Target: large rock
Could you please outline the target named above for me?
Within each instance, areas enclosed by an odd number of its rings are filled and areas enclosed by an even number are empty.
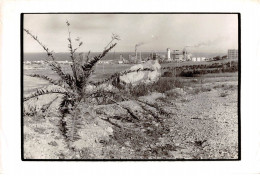
[[[156,82],[159,78],[161,75],[161,66],[158,61],[159,60],[148,60],[148,61],[142,64],[138,64],[131,67],[130,70],[135,70],[149,68],[155,71],[142,71],[132,72],[122,76],[120,76],[120,81],[122,81],[127,84],[138,85],[136,84],[143,83],[149,83]]]

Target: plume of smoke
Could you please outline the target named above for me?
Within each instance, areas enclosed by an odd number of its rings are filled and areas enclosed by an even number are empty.
[[[136,48],[143,45],[147,44],[159,39],[159,37],[154,35],[152,35],[151,39],[144,41],[146,42],[141,42],[135,45],[135,49]]]
[[[209,40],[206,42],[201,42],[197,44],[193,45],[188,45],[184,47],[192,47],[197,48],[201,47],[214,45],[214,44],[222,42],[224,40],[226,40],[225,37],[222,36],[214,40]]]
[[[203,43],[199,43],[194,45],[187,45],[184,47],[192,47],[196,48],[205,46],[210,45],[209,41],[208,43],[202,42]]]
[[[143,42],[136,44],[135,47],[138,47],[145,44],[146,43]]]

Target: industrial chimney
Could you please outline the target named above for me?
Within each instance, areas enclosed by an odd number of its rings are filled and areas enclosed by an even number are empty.
[[[137,63],[137,50],[138,44],[136,44],[135,47],[135,63]]]

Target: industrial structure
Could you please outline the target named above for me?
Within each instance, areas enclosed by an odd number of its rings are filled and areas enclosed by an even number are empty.
[[[134,46],[135,51],[133,55],[129,55],[127,59],[120,55],[120,58],[118,62],[119,64],[136,63],[142,63],[148,60],[153,60],[158,59],[160,63],[161,62],[176,62],[191,61],[196,62],[205,61],[209,60],[205,57],[192,57],[192,54],[185,49],[190,46],[186,46],[182,49],[176,50],[172,50],[169,48],[166,49],[166,55],[165,53],[163,54],[159,52],[155,52],[153,51],[147,56],[148,55],[144,53],[144,59],[142,56],[142,50],[138,51],[139,47],[140,46],[145,44],[143,43],[139,43]]]
[[[171,52],[170,48],[167,48],[167,60],[171,60]]]
[[[229,49],[228,52],[228,57],[227,55],[228,59],[238,59],[238,50],[236,49]]]
[[[173,50],[173,52],[172,57],[173,61],[190,61],[191,59],[192,54],[188,52],[187,51],[185,48],[182,50]]]
[[[172,60],[175,61],[179,61],[183,60],[183,56],[181,51],[179,50],[173,50],[173,52],[172,57],[173,55]]]
[[[209,60],[205,57],[192,57],[192,54],[191,53],[187,51],[186,47],[180,50],[169,50],[171,49],[167,48],[166,53],[167,51],[165,61],[168,62],[174,61],[174,62],[191,61],[196,62],[205,61]]]

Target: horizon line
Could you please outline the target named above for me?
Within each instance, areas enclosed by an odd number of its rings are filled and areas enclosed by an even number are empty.
[[[225,51],[201,51],[197,52],[195,51],[191,53],[224,53],[229,51],[227,50],[234,50],[232,49],[228,49]],[[118,53],[136,53],[133,51],[112,51],[108,53],[115,53],[113,52]],[[157,53],[155,52],[165,53],[163,52],[168,53],[165,51],[142,51],[140,52],[150,53],[154,52]],[[47,53],[45,52],[23,52],[24,54],[28,54],[32,53],[30,54],[39,53]],[[102,53],[102,51],[90,51],[90,53]],[[67,52],[54,52],[54,54],[61,53],[70,53],[69,51]],[[86,52],[75,52],[78,53],[88,53],[88,51]],[[234,49],[237,50],[239,49]]]

